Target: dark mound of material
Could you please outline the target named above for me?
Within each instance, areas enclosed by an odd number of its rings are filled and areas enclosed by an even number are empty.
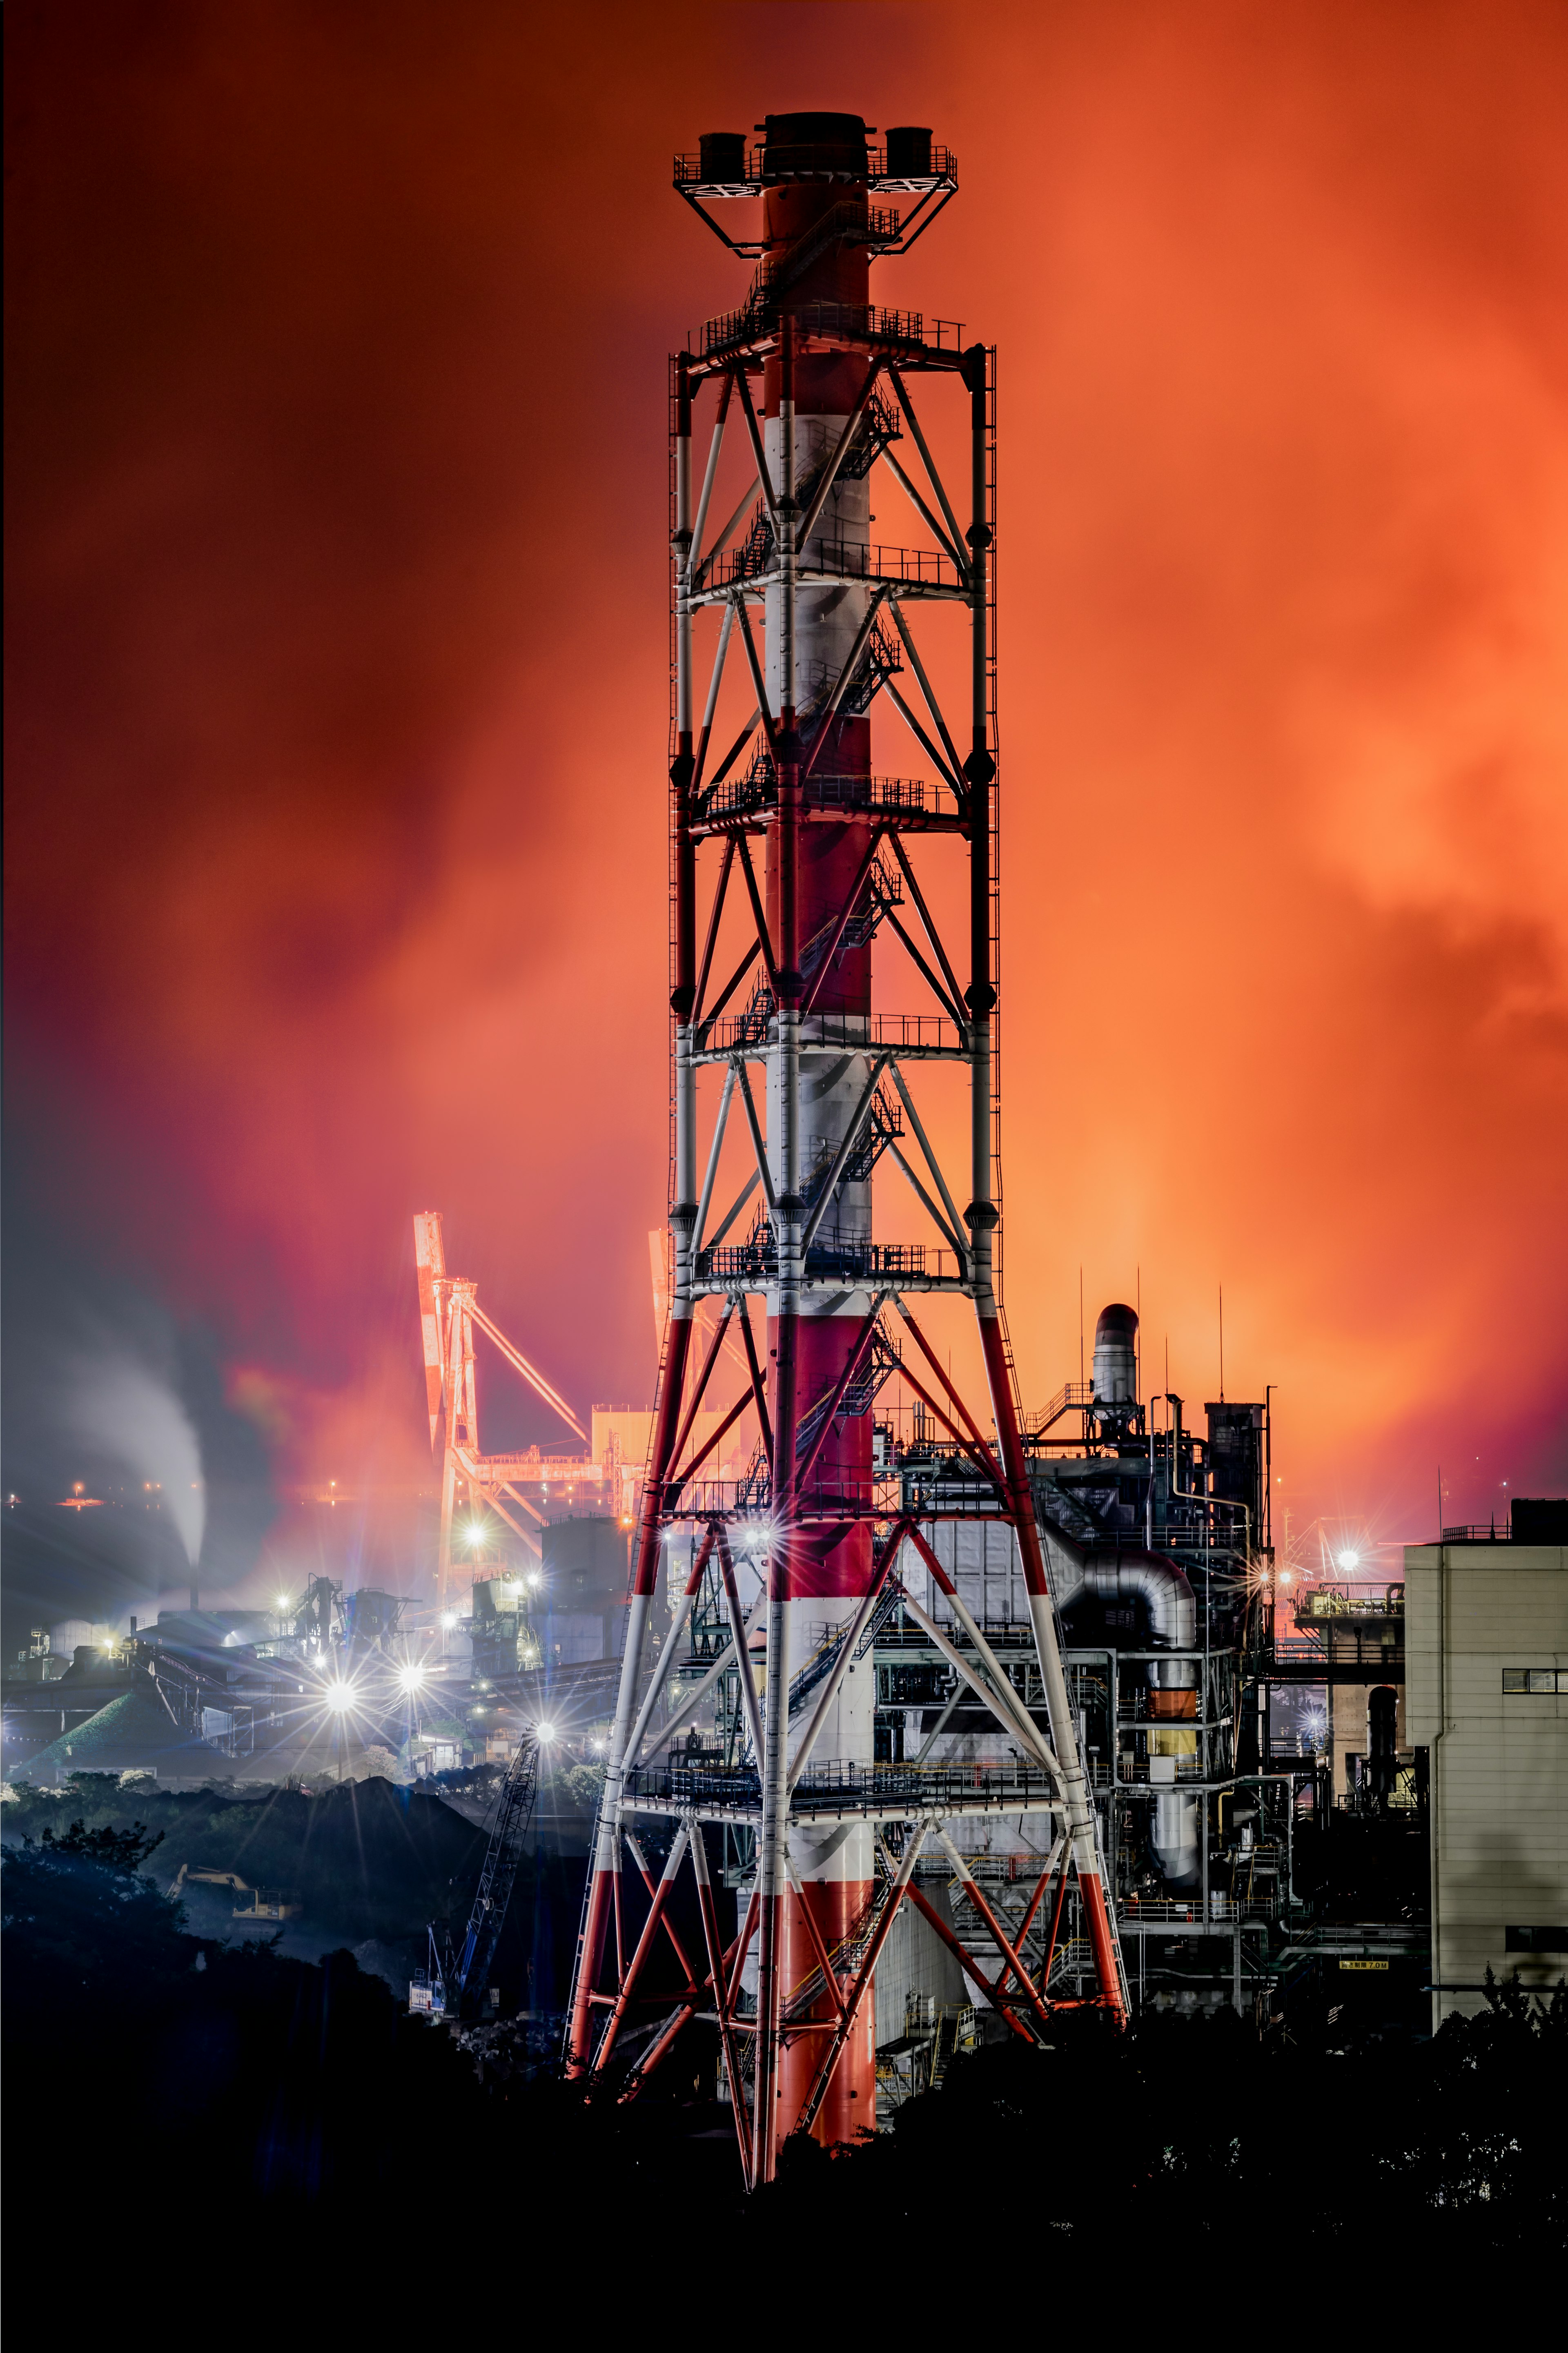
[[[336,1785],[312,1795],[284,1788],[246,1799],[214,1789],[170,1793],[83,1777],[59,1791],[25,1789],[5,1811],[4,1832],[8,1842],[80,1820],[88,1830],[128,1827],[132,1818],[162,1841],[155,1873],[163,1887],[173,1883],[182,1864],[237,1873],[247,1883],[284,1892],[348,1944],[375,1938],[392,1942],[425,1935],[426,1923],[466,1918],[484,1852],[484,1831],[438,1799],[379,1779]]]
[[[193,1735],[182,1734],[161,1702],[150,1678],[141,1675],[87,1720],[73,1726],[27,1759],[26,1772],[40,1787],[51,1784],[58,1769],[67,1774],[147,1770],[173,1778],[195,1779],[210,1775],[221,1761],[211,1746]],[[69,1686],[75,1667],[61,1681],[60,1689]]]

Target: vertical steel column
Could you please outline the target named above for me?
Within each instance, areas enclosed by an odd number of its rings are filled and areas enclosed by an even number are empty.
[[[779,547],[781,579],[781,708],[775,759],[778,783],[778,997],[776,1021],[778,1138],[776,1366],[773,1497],[789,1497],[794,1477],[798,1421],[796,1374],[804,1203],[800,1192],[799,1067],[801,975],[798,912],[800,763],[795,687],[795,509],[794,335],[787,314],[781,325]],[[769,1548],[767,1670],[758,1848],[759,1959],[752,2173],[753,2187],[774,2179],[780,2137],[779,2036],[787,1935],[788,1713],[792,1506],[787,1503],[776,1515]]]
[[[992,1018],[999,976],[991,973],[991,795],[995,771],[988,743],[987,559],[992,539],[987,515],[987,353],[977,344],[964,353],[964,379],[971,396],[971,523],[966,534],[971,566],[972,672],[971,749],[963,768],[969,789],[971,982],[964,995],[971,1012],[972,1134],[972,1199],[965,1217],[972,1233],[974,1297],[1000,1456],[1020,1549],[1053,1741],[1062,1777],[1062,1800],[1102,1998],[1119,2017],[1126,2014],[1126,1999],[1120,1957],[1103,1889],[1096,1819],[1080,1756],[1016,1409],[1012,1374],[994,1290],[993,1237],[998,1219],[992,1191]]]
[[[622,1789],[647,1625],[659,1567],[663,1495],[679,1421],[691,1328],[692,1240],[697,1213],[695,1091],[691,1020],[695,994],[695,853],[690,833],[690,788],[692,777],[690,566],[691,563],[690,463],[691,406],[688,360],[682,355],[678,364],[674,445],[676,512],[672,547],[676,571],[676,749],[670,766],[675,867],[675,986],[669,998],[676,1023],[676,1197],[669,1214],[675,1242],[675,1276],[631,1585],[626,1636],[596,1828],[592,1874],[576,1964],[565,2069],[569,2080],[585,2075],[594,2061],[592,2001],[612,1922],[617,1927],[617,1978]]]

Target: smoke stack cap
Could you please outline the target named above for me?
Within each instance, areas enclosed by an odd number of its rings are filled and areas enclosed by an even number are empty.
[[[867,125],[858,115],[813,111],[767,116],[764,125],[763,179],[770,182],[803,178],[863,180],[868,176]]]
[[[1114,1303],[1103,1308],[1097,1321],[1093,1357],[1093,1389],[1097,1400],[1107,1405],[1132,1404],[1136,1396],[1136,1341],[1139,1319],[1134,1310],[1123,1303]]]

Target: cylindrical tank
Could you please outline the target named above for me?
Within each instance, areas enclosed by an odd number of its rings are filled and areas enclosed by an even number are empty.
[[[1133,1309],[1122,1303],[1110,1303],[1101,1311],[1097,1323],[1093,1353],[1092,1379],[1096,1401],[1113,1407],[1136,1403],[1138,1317]]]
[[[701,134],[700,138],[700,176],[704,183],[734,185],[746,178],[746,138],[744,133],[720,132]]]
[[[888,176],[895,178],[927,176],[931,171],[931,130],[924,126],[890,127],[886,133],[886,165]]]
[[[768,116],[763,163],[769,259],[784,311],[796,313],[822,302],[861,307],[868,301],[868,249],[828,237],[803,270],[791,274],[791,252],[840,206],[866,214],[867,139],[861,118],[831,112]],[[868,1076],[871,958],[869,940],[843,949],[801,1027],[799,1181],[808,1209],[855,1113]],[[870,724],[868,716],[837,716],[816,758],[806,798],[813,818],[798,828],[797,924],[801,967],[808,983],[869,843],[869,816],[855,813],[855,782],[870,776]],[[766,591],[766,672],[771,708],[795,711],[804,750],[867,611],[868,588],[834,584],[803,586],[796,595],[794,676],[784,677],[783,591]],[[866,1522],[815,1539],[808,1525],[791,1541],[791,1657],[798,1663],[834,1624],[851,1615],[870,1577],[871,1534]],[[828,1951],[853,1933],[873,1893],[874,1854],[869,1830],[832,1828],[819,1840],[797,1827],[791,1834],[792,1860]],[[795,497],[804,507],[861,389],[868,363],[863,351],[835,350],[799,356],[794,369]],[[842,1290],[804,1293],[796,1343],[796,1395],[804,1412],[835,1385],[869,1305],[869,1293],[848,1279]],[[830,2146],[875,2126],[875,2060],[869,2026],[853,2037],[815,2122],[814,2137]],[[869,1766],[874,1760],[875,1679],[868,1662],[846,1675],[816,1754]],[[872,1421],[863,1416],[838,1419],[817,1457],[812,1483],[838,1495],[869,1493]],[[869,536],[869,480],[839,478],[812,536],[820,564],[840,547],[865,547]],[[845,1182],[818,1230],[817,1248],[863,1250],[871,1235],[869,1180]],[[798,2115],[820,2065],[821,2034],[795,2035],[783,2054],[780,2082],[785,2116]],[[775,488],[783,488],[782,362],[775,351],[764,371],[764,445]],[[784,1960],[785,1992],[813,1973],[815,1950],[791,1896]],[[781,1190],[779,1056],[769,1055],[768,1140],[775,1184]],[[768,831],[767,913],[773,938],[781,939],[780,828]],[[812,801],[850,807],[843,818],[818,822]],[[826,1994],[808,2014],[826,2022],[836,2014]],[[776,1301],[770,1301],[770,1347],[777,1348]]]

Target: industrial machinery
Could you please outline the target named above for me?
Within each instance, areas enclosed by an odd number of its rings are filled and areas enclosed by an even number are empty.
[[[410,2009],[441,2017],[449,2004],[459,2010],[484,1994],[507,1913],[519,1864],[536,1801],[540,1744],[536,1730],[526,1727],[497,1791],[485,1856],[461,1946],[455,1956],[439,1952],[433,1926],[429,1931],[430,1957],[427,1971],[416,1972],[410,1989]]]
[[[447,2005],[446,1982],[447,1958],[437,1938],[435,1928],[432,1924],[427,1929],[427,1962],[425,1968],[416,1969],[410,1982],[408,2006],[410,2015],[424,2015],[435,2021],[444,2021]]]
[[[231,1916],[238,1921],[283,1923],[302,1914],[303,1905],[279,1892],[264,1890],[245,1881],[238,1873],[212,1868],[182,1864],[167,1893],[170,1901],[177,1901],[187,1885],[206,1884],[228,1888],[237,1896],[249,1896],[249,1904],[235,1903]]]
[[[956,161],[922,128],[891,129],[879,147],[858,115],[770,116],[760,142],[717,132],[676,164],[675,187],[732,251],[760,262],[748,294],[671,362],[672,699],[670,773],[673,1271],[652,1440],[634,1551],[627,1635],[576,1967],[566,2071],[584,2082],[609,2067],[688,1855],[707,1937],[676,2011],[637,2059],[640,2081],[699,2010],[716,2019],[747,2180],[767,2182],[788,2133],[847,2141],[874,2116],[876,2068],[868,1994],[906,1898],[1023,2032],[1047,2017],[1038,1988],[964,1857],[976,1822],[1027,1824],[1029,1925],[1045,1906],[1074,1944],[1086,1995],[1123,2016],[1128,1991],[1047,1564],[1074,1542],[1041,1519],[1000,1295],[995,356],[952,323],[871,303],[869,260],[906,251],[957,190]],[[937,1772],[879,1763],[875,1673],[856,1671],[895,1611],[952,1674],[993,1732],[991,1757]],[[743,1477],[715,1476],[716,1439],[692,1435],[726,1338],[739,1336],[749,1375],[718,1431],[749,1419],[756,1445]],[[963,1592],[975,1538],[1005,1560],[1022,1603],[1013,1658],[1001,1656]],[[1000,1976],[984,1972],[918,1881],[921,1861],[945,1856],[998,1953]],[[728,1672],[738,1694],[739,1737],[668,1747]],[[891,1381],[921,1417],[915,1463],[875,1425],[878,1396]],[[722,1942],[709,1839],[738,1858],[739,1933]],[[917,746],[924,776],[876,772],[873,718]],[[650,1657],[663,1562],[684,1546],[689,1564],[656,1661]],[[623,1941],[620,1873],[628,1855],[651,1891],[646,1930]],[[910,514],[907,545],[873,533],[875,496]],[[908,1194],[903,1228],[882,1239],[886,1183],[894,1170]],[[657,1883],[634,1826],[670,1842]],[[736,203],[761,208],[739,237],[721,225]],[[1194,1715],[1180,1673],[1157,1688]]]
[[[479,1514],[493,1510],[538,1563],[538,1533],[546,1514],[521,1489],[530,1482],[548,1489],[552,1471],[560,1491],[578,1478],[598,1477],[598,1468],[577,1458],[541,1461],[539,1455],[485,1455],[480,1449],[474,1336],[476,1328],[484,1333],[537,1395],[586,1444],[588,1436],[563,1397],[479,1305],[476,1282],[447,1272],[441,1214],[434,1211],[415,1214],[414,1224],[416,1270],[432,1449],[440,1466],[440,1515],[437,1577],[437,1601],[445,1608],[458,1568],[454,1556],[454,1520],[460,1500]]]

